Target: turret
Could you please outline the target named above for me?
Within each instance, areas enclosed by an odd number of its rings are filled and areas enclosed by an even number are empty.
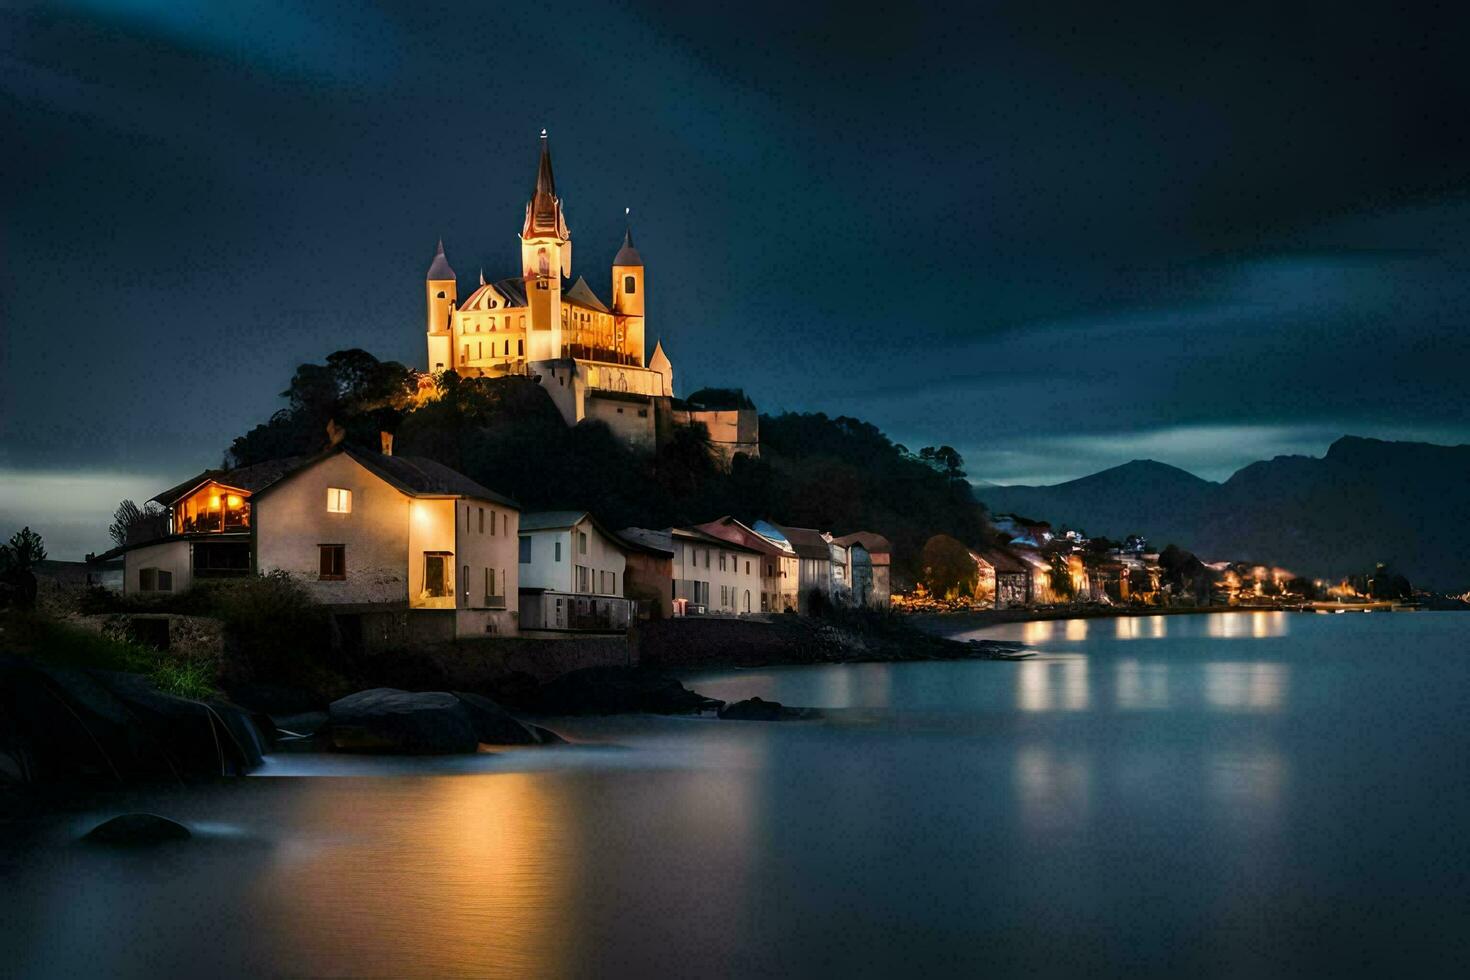
[[[451,332],[451,315],[457,300],[457,283],[455,274],[447,260],[441,238],[437,246],[435,255],[426,275],[426,327],[428,338],[428,369],[432,372],[454,368],[453,357],[453,342]]]
[[[614,258],[612,268],[612,285],[613,309],[623,341],[623,351],[635,357],[638,364],[646,364],[644,343],[645,333],[645,272],[642,259],[631,238],[631,226],[629,221],[622,246]]]
[[[526,285],[528,312],[528,359],[534,361],[561,357],[561,278],[571,276],[571,243],[560,200],[556,195],[547,135],[544,128],[541,133],[540,157],[534,190],[526,209],[526,216],[521,235],[522,267]]]

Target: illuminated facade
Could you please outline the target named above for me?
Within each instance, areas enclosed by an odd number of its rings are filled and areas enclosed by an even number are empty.
[[[605,303],[583,277],[572,278],[572,238],[553,177],[549,146],[543,130],[536,180],[520,234],[520,271],[514,276],[480,283],[461,300],[455,274],[440,243],[426,276],[427,366],[430,373],[451,370],[463,377],[532,376],[548,391],[568,426],[590,419],[602,421],[625,442],[647,451],[656,447],[673,425],[701,421],[709,429],[714,445],[728,461],[736,452],[759,454],[755,408],[737,412],[708,411],[675,403],[672,364],[658,343],[650,357],[646,350],[646,281],[644,264],[628,230],[611,266],[611,303]]]

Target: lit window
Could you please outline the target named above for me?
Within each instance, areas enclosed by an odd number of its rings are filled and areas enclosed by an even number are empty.
[[[327,488],[327,509],[329,513],[335,513],[346,514],[351,512],[352,495],[350,489],[334,488]]]

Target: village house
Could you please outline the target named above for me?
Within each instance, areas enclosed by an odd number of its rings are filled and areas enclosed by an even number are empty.
[[[774,541],[731,517],[727,516],[704,524],[696,525],[695,529],[719,538],[754,549],[762,554],[760,569],[761,586],[759,612],[778,612],[795,611],[798,606],[798,558],[789,543]]]
[[[521,514],[518,546],[520,627],[522,632],[625,631],[634,616],[634,602],[623,595],[629,544],[606,529],[586,511],[540,511]]]
[[[123,564],[121,591],[127,595],[185,592],[198,581],[249,575],[254,569],[252,561],[252,496],[306,461],[307,457],[290,457],[245,467],[206,470],[150,498],[165,509],[166,520],[162,535],[150,537],[151,529],[135,529],[123,545],[94,558],[94,562],[105,563],[121,557]]]
[[[976,562],[981,586],[976,589],[977,597],[981,596],[982,587],[988,586],[988,603],[998,610],[1027,605],[1031,600],[1030,593],[1031,567],[1006,550],[993,548],[970,552]]]
[[[834,539],[834,543],[846,549],[848,556],[848,578],[852,606],[887,609],[891,602],[891,568],[892,546],[886,538],[871,532],[856,532]]]
[[[758,612],[763,553],[755,548],[728,541],[694,528],[673,528],[669,530],[673,551],[671,594],[676,616],[717,614],[742,615]]]
[[[1052,565],[1039,551],[1029,548],[1013,547],[1010,552],[1028,568],[1030,602],[1037,604],[1054,604],[1061,600],[1053,588],[1052,579]]]
[[[753,525],[755,531],[773,542],[790,548],[798,561],[797,591],[798,595],[798,611],[804,614],[810,613],[813,594],[829,601],[833,601],[834,587],[839,580],[835,571],[830,536],[816,529],[788,527],[762,520]]]
[[[295,467],[255,493],[250,501],[256,568],[263,573],[282,571],[301,581],[313,598],[341,616],[352,614],[402,614],[397,620],[411,638],[432,640],[517,632],[517,613],[509,601],[517,591],[516,548],[519,506],[509,499],[430,459],[377,454],[340,443]],[[379,623],[356,621],[349,628],[377,628]]]
[[[671,530],[653,530],[630,527],[618,530],[618,537],[629,545],[626,555],[625,594],[638,603],[638,614],[649,618],[664,619],[674,616],[673,562],[675,550]]]

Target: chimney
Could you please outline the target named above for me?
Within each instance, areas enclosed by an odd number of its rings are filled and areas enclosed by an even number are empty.
[[[330,419],[327,424],[326,429],[329,441],[329,446],[335,446],[341,443],[345,437],[346,431],[342,426],[337,423],[335,419]]]
[[[385,456],[393,456],[393,450],[394,434],[388,431],[380,431],[381,454]]]

